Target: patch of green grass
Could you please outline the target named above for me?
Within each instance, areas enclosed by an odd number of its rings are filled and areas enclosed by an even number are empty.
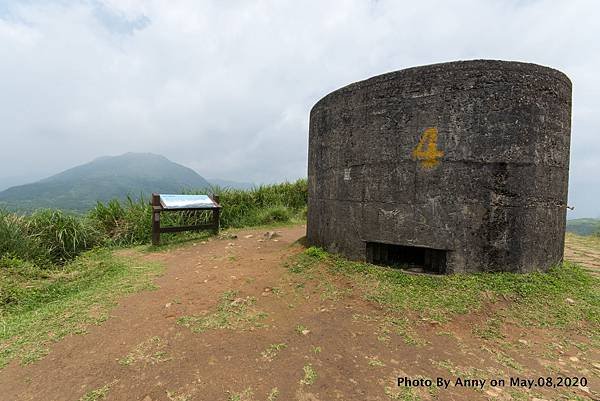
[[[386,366],[379,358],[375,356],[376,357],[367,357],[369,366],[376,367],[382,367]]]
[[[306,385],[313,385],[317,378],[317,373],[311,364],[310,364],[303,366],[304,377],[300,381],[301,384]]]
[[[329,254],[318,248],[311,247],[286,263],[292,273],[303,273],[317,269],[326,269],[329,273],[343,274],[359,284],[368,299],[386,306],[390,310],[405,313],[409,311],[415,312],[423,319],[441,322],[451,319],[455,315],[479,311],[484,304],[502,299],[510,301],[506,315],[521,324],[541,327],[580,328],[582,322],[589,324],[588,334],[600,330],[600,279],[593,276],[577,265],[566,262],[551,269],[546,273],[493,273],[459,274],[443,276],[412,275],[396,269],[349,261],[341,257]],[[566,302],[567,297],[575,302]]]
[[[309,329],[303,325],[300,324],[296,326],[295,331],[299,334],[304,335],[308,333],[309,331]]]
[[[119,360],[119,364],[127,366],[137,362],[143,362],[151,364],[157,364],[171,359],[164,350],[165,346],[163,340],[159,337],[155,336],[139,344],[129,353],[123,358]]]
[[[413,392],[412,388],[404,387],[400,387],[396,389],[389,387],[385,387],[384,392],[387,397],[392,400],[409,401],[419,401],[422,399],[418,395]]]
[[[116,381],[107,384],[100,388],[88,392],[82,396],[79,400],[80,401],[97,401],[105,399],[109,392],[110,388]]]
[[[247,388],[240,393],[231,392],[227,392],[228,396],[227,401],[252,401],[253,397],[253,392],[251,388]]]
[[[213,329],[246,330],[264,326],[261,322],[268,314],[255,310],[253,306],[257,300],[251,297],[242,298],[237,296],[237,292],[233,291],[226,291],[221,297],[216,312],[200,316],[185,316],[178,319],[177,323],[186,327],[190,328],[193,332],[200,333]]]
[[[495,317],[487,319],[485,323],[481,325],[475,326],[472,331],[474,335],[487,340],[500,339],[505,338],[505,336],[502,332],[502,323],[501,318]]]
[[[271,361],[278,355],[279,351],[283,350],[283,349],[287,348],[287,344],[283,343],[278,343],[276,344],[270,344],[261,354],[262,357],[268,361]]]
[[[192,395],[188,394],[178,394],[174,392],[168,391],[166,391],[166,394],[169,401],[188,401],[190,400]]]
[[[351,289],[341,289],[329,281],[326,280],[319,284],[319,288],[322,289],[321,295],[320,297],[322,301],[328,300],[333,301],[338,301],[351,292]]]
[[[276,401],[278,398],[280,393],[278,389],[278,388],[274,387],[276,388],[272,388],[267,397],[267,401]]]
[[[0,305],[0,367],[4,366],[13,358],[20,358],[22,363],[29,363],[39,359],[45,355],[49,344],[58,340],[69,334],[85,332],[85,326],[92,324],[99,324],[106,320],[108,312],[114,305],[120,295],[155,288],[151,281],[161,270],[160,266],[137,260],[118,257],[105,248],[87,252],[59,269],[45,270],[42,276],[32,265],[30,275],[26,269],[15,271],[0,270],[0,289],[3,293],[7,283],[14,288],[19,287],[19,292],[10,303]]]
[[[322,348],[319,346],[313,346],[312,345],[311,350],[314,354],[318,354],[322,352]]]

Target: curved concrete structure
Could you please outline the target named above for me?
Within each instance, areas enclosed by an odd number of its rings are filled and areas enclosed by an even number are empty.
[[[309,166],[308,174],[309,196],[307,238],[310,243],[357,260],[367,260],[375,263],[423,265],[429,271],[449,273],[484,271],[508,271],[525,272],[545,269],[562,261],[567,197],[571,110],[571,82],[562,72],[534,64],[485,60],[437,64],[392,72],[349,85],[327,95],[314,106],[310,115]]]

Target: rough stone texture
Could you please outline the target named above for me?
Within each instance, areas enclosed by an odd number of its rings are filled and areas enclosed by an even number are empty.
[[[325,96],[311,109],[308,170],[309,202],[307,236],[308,242],[356,260],[366,260],[367,241],[446,250],[446,272],[505,271],[525,272],[546,269],[562,260],[566,218],[571,110],[571,82],[562,72],[534,64],[484,60],[429,65],[392,72],[349,85]],[[435,155],[426,160],[413,154],[425,130],[437,128],[437,143],[430,149],[427,137],[421,151],[429,149]]]

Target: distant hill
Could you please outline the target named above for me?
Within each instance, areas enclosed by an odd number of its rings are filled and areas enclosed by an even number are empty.
[[[600,233],[600,219],[586,218],[567,220],[567,226],[566,231],[581,235],[590,235],[596,233]]]
[[[0,192],[0,206],[13,210],[30,211],[39,208],[56,208],[75,211],[85,211],[94,206],[97,200],[106,201],[115,198],[123,199],[128,195],[136,198],[142,195],[149,199],[151,192],[176,193],[186,189],[200,189],[209,187],[210,183],[193,170],[173,162],[162,156],[148,153],[127,153],[119,156],[109,157],[101,157],[83,165],[77,166],[42,180],[30,184],[15,186]]]

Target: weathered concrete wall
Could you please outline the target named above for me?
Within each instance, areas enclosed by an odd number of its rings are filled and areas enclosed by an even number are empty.
[[[307,237],[309,242],[356,260],[365,260],[366,242],[378,242],[447,250],[447,269],[449,273],[483,271],[520,271],[544,270],[562,260],[566,217],[571,110],[571,81],[559,71],[533,64],[497,61],[478,60],[447,63],[407,69],[378,76],[346,86],[324,97],[313,108],[310,115],[309,164],[308,176],[309,198]]]

